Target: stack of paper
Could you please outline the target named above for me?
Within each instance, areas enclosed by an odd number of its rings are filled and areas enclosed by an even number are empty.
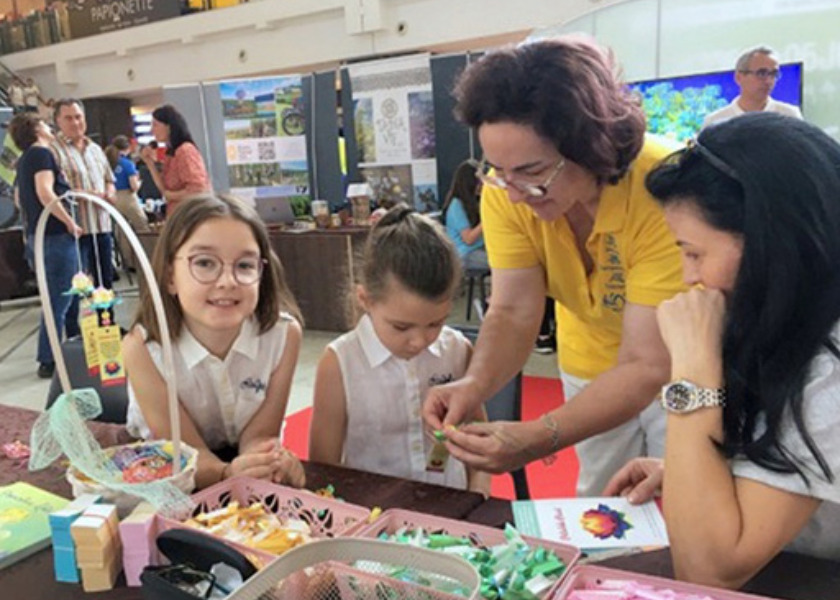
[[[121,555],[121,545],[118,529],[119,522],[115,505],[98,504],[89,507],[71,526],[71,533],[75,546],[77,563],[82,572],[83,589],[88,592],[112,589],[122,566]]]
[[[81,516],[85,509],[101,500],[101,495],[83,494],[62,509],[49,514],[49,521],[52,537],[56,581],[78,583],[79,579],[75,549],[70,529],[73,522]]]
[[[154,527],[156,513],[154,507],[146,502],[141,502],[131,514],[120,522],[119,527],[120,536],[123,548],[123,568],[125,572],[127,586],[141,586],[140,576],[144,567],[152,562],[155,532]]]

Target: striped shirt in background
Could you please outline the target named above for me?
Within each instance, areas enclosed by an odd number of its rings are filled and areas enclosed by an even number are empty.
[[[52,148],[61,169],[73,190],[104,196],[107,183],[114,183],[115,178],[102,148],[88,137],[84,137],[84,149],[80,150],[65,136],[60,132],[56,134]],[[112,232],[111,217],[107,212],[91,205],[87,201],[79,204],[77,221],[86,233]],[[97,218],[95,223],[94,214]]]

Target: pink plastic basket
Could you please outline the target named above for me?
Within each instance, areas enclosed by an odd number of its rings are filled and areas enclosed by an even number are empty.
[[[589,584],[602,580],[630,580],[649,585],[661,590],[669,589],[676,592],[694,594],[712,600],[772,600],[768,598],[744,593],[698,585],[659,577],[591,565],[580,565],[568,572],[562,583],[550,600],[565,600],[573,591],[583,589]]]
[[[317,495],[307,490],[296,489],[246,477],[235,477],[216,484],[192,495],[192,500],[197,504],[193,514],[212,511],[226,506],[233,501],[239,502],[240,506],[248,506],[258,501],[269,511],[284,519],[300,519],[309,525],[313,538],[328,538],[351,535],[369,522],[370,509]],[[259,567],[275,559],[275,555],[247,547],[247,555]],[[157,532],[178,527],[186,527],[183,523],[163,517],[158,517]],[[244,552],[246,547],[232,543],[238,549]]]
[[[456,536],[466,537],[476,546],[489,546],[506,543],[506,538],[503,530],[466,522],[452,520],[422,513],[398,509],[391,509],[386,511],[370,525],[360,528],[355,535],[362,537],[377,538],[383,534],[393,534],[402,527],[411,529],[422,528],[428,533],[443,533]],[[544,598],[550,598],[559,588],[568,573],[580,557],[580,550],[574,546],[522,535],[522,537],[529,545],[553,551],[566,565],[566,571],[549,590]]]

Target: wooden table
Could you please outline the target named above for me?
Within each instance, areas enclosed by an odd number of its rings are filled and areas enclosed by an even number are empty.
[[[306,462],[307,488],[315,490],[331,484],[345,501],[369,507],[379,506],[384,509],[399,507],[450,518],[461,519],[485,501],[480,494],[332,466]],[[12,600],[139,600],[141,596],[140,588],[126,588],[121,575],[115,590],[93,594],[84,594],[81,585],[56,582],[53,573],[52,550],[47,549],[0,571],[0,598]],[[64,476],[64,470],[59,464],[37,472],[30,472],[3,457],[0,461],[0,486],[22,480],[67,498],[72,497],[70,487]],[[9,441],[17,439],[28,441],[30,428],[39,413],[19,408],[0,405],[0,440]],[[130,441],[130,437],[122,426],[99,423],[91,423],[90,427],[99,443],[105,447]],[[7,596],[5,591],[14,591],[13,595]]]
[[[365,506],[398,507],[481,524],[500,526],[513,519],[510,502],[492,498],[486,501],[478,494],[347,469],[306,462],[307,488],[317,489],[331,483],[346,501]],[[794,600],[840,600],[840,564],[784,552],[745,586],[744,590],[764,596]],[[80,585],[56,583],[53,574],[52,551],[48,549],[0,571],[0,598],[12,600],[141,600],[140,588],[126,588],[121,578],[114,590],[93,594],[84,594]],[[56,465],[36,474],[17,467],[7,459],[0,459],[0,486],[22,480],[70,498],[70,489],[64,477],[63,469]],[[600,562],[603,566],[666,577],[673,577],[670,554],[666,550],[633,554]],[[28,410],[0,405],[0,441],[28,440],[30,428],[38,413]],[[90,428],[103,446],[123,443],[130,438],[121,426],[94,423]]]
[[[369,229],[360,226],[334,229],[297,231],[269,228],[270,244],[280,258],[288,286],[299,304],[307,329],[342,332],[353,329],[358,319],[354,301],[356,284],[361,266],[361,254]],[[138,234],[138,238],[150,258],[158,239],[158,231]]]

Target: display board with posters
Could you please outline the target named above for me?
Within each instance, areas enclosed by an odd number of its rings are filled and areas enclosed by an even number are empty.
[[[355,129],[358,152],[359,172],[372,189],[374,198],[379,205],[388,207],[400,202],[408,203],[423,213],[439,209],[435,146],[434,110],[429,56],[424,54],[350,65],[348,69],[351,80]]]
[[[219,84],[226,144],[226,154],[231,192],[258,203],[260,198],[288,197],[297,215],[306,214],[310,198],[302,77],[298,76],[277,77],[223,81]]]

